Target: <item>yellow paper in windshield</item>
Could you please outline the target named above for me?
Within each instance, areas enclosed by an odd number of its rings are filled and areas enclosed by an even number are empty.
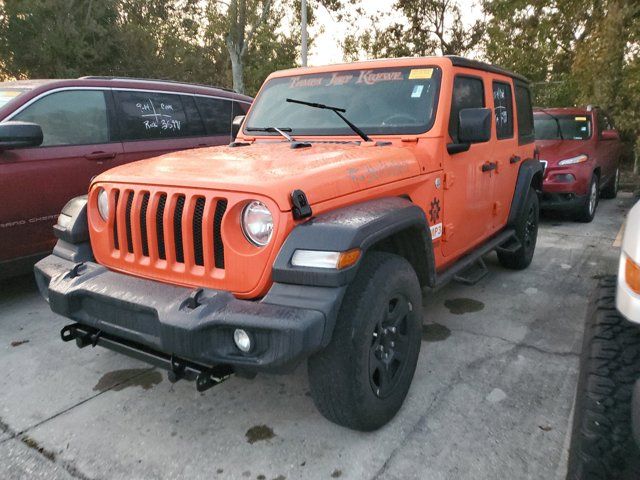
[[[587,117],[581,116],[577,117],[575,117],[575,121],[587,121]]]
[[[413,69],[410,71],[409,78],[410,80],[417,79],[428,79],[432,78],[433,70],[432,68],[426,68],[422,69]]]

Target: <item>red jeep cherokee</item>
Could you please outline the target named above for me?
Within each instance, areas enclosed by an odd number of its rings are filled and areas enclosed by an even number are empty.
[[[588,106],[587,108],[570,108],[536,109],[534,114],[536,145],[545,168],[541,209],[564,209],[572,212],[577,220],[589,223],[594,217],[599,198],[616,198],[619,178],[618,164],[621,151],[621,145],[618,133],[613,127],[607,115],[600,108]]]
[[[32,270],[34,262],[51,251],[55,243],[52,228],[62,207],[72,198],[86,193],[87,186],[95,176],[115,166],[177,150],[226,144],[232,139],[232,118],[246,113],[252,99],[223,89],[166,81],[123,79],[108,77],[85,77],[73,80],[44,80],[0,82],[0,279]]]

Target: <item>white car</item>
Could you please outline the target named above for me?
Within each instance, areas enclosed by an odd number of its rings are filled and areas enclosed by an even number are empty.
[[[636,324],[640,325],[640,201],[630,211],[627,218],[622,244],[618,274],[616,296],[616,306],[618,310],[627,320]]]
[[[640,201],[628,213],[623,239],[617,278],[612,276],[601,279],[598,290],[587,315],[574,412],[573,428],[569,458],[568,480],[595,480],[640,479],[640,260]]]

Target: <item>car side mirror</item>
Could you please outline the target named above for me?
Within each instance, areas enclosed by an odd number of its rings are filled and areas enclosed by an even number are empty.
[[[0,151],[4,150],[33,147],[41,145],[43,141],[43,133],[41,128],[38,124],[25,122],[13,121],[0,123]]]
[[[619,140],[619,133],[615,130],[603,130],[601,134],[601,139],[604,140]]]
[[[244,115],[238,115],[233,119],[232,126],[232,138],[235,139],[240,131],[241,128],[243,123],[246,116]]]
[[[489,141],[491,137],[491,110],[487,108],[470,108],[459,111],[459,118],[458,141],[464,144],[480,143]]]

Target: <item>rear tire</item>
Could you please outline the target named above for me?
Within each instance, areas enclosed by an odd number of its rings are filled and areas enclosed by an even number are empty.
[[[640,376],[640,327],[630,323],[619,314],[615,307],[616,278],[612,276],[602,279],[598,288],[597,297],[592,304],[586,321],[575,405],[567,480],[607,480],[638,479],[638,468],[640,464],[640,451],[634,441],[631,426],[631,399],[635,382]]]
[[[594,174],[591,179],[587,196],[584,203],[577,211],[575,217],[579,221],[585,223],[590,223],[593,219],[595,215],[599,201],[600,196],[599,187],[599,180],[598,176]]]
[[[608,199],[612,199],[616,198],[618,192],[619,186],[619,168],[616,169],[613,180],[601,191],[601,198]]]
[[[308,369],[312,397],[317,408],[330,421],[352,429],[370,431],[380,428],[392,419],[401,407],[410,386],[417,363],[421,342],[422,314],[422,299],[420,285],[414,269],[404,258],[390,253],[372,252],[366,255],[354,281],[349,285],[338,316],[331,341],[325,349],[309,358]]]
[[[498,258],[502,266],[509,269],[520,270],[527,268],[530,264],[534,255],[537,238],[539,219],[539,201],[536,191],[530,187],[522,213],[515,224],[516,236],[521,245],[519,249],[514,252],[510,252],[502,250],[497,250]]]

